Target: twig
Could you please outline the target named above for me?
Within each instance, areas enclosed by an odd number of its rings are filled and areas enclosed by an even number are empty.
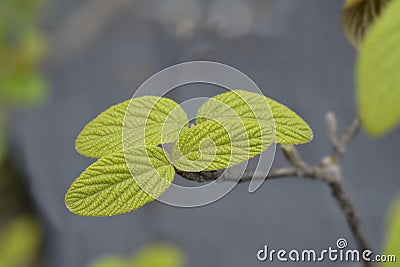
[[[334,128],[332,124],[335,124],[336,118],[334,114],[332,113],[328,113],[327,118],[328,131],[331,138],[332,143],[333,147],[333,151],[331,155],[332,160],[336,162],[340,162],[343,158],[346,152],[348,144],[357,133],[360,127],[360,123],[358,117],[353,118],[353,119],[346,129],[342,135],[340,139],[337,139],[336,134],[333,130]]]
[[[295,177],[307,177],[308,174],[301,171],[295,167],[289,166],[282,168],[271,170],[266,177],[265,174],[266,173],[258,174],[251,171],[246,171],[238,178],[238,173],[227,170],[210,171],[196,172],[188,172],[176,170],[177,174],[186,179],[197,182],[201,182],[217,180],[225,182],[236,182],[243,183],[251,181],[253,179],[263,180],[264,178],[273,179]]]
[[[290,145],[281,145],[281,149],[289,162],[290,163],[295,167],[296,167],[301,170],[305,171],[309,171],[310,170],[310,166],[303,161],[300,156],[297,150],[294,146]]]
[[[293,177],[305,177],[305,174],[302,172],[297,168],[290,166],[286,167],[285,167],[274,169],[269,172],[267,176],[265,176],[265,173],[263,174],[251,172],[244,172],[239,182],[242,183],[251,181],[253,179],[264,180],[265,178],[270,179],[288,178]],[[225,181],[234,181],[233,177],[234,173],[230,173],[229,170],[226,175],[227,176],[222,179]]]
[[[179,170],[175,168],[176,173],[182,177],[188,180],[199,182],[204,182],[208,181],[217,180],[223,174],[224,170],[224,169],[213,171],[192,172],[188,172]]]
[[[329,136],[334,149],[337,149],[340,145],[339,146],[339,141],[337,138],[337,119],[334,113],[332,112],[328,112],[326,115],[326,122]]]

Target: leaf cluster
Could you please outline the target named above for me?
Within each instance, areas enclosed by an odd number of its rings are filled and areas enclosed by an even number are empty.
[[[291,144],[302,144],[312,140],[312,131],[306,122],[297,114],[285,106],[262,95],[241,90],[234,90],[210,98],[199,108],[196,119],[196,125],[189,125],[187,115],[180,105],[170,99],[153,96],[146,96],[123,102],[109,108],[86,125],[76,140],[76,148],[82,155],[99,159],[74,181],[67,193],[65,199],[67,207],[74,213],[85,216],[109,216],[128,212],[134,210],[155,199],[165,192],[172,182],[176,170],[195,172],[223,169],[242,163],[266,150],[272,143]],[[160,145],[166,143],[174,143],[171,156]]]

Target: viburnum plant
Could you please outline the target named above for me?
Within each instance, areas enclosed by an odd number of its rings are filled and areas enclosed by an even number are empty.
[[[262,95],[241,90],[234,90],[210,98],[199,108],[196,119],[196,125],[190,127],[187,116],[183,108],[171,99],[153,96],[146,96],[126,101],[109,108],[88,124],[79,135],[76,142],[76,148],[82,155],[99,159],[73,183],[66,196],[66,204],[71,211],[77,214],[87,216],[109,216],[128,212],[136,209],[160,196],[170,185],[174,177],[175,171],[196,173],[224,169],[244,162],[266,150],[272,143],[289,144],[302,144],[312,140],[312,130],[302,118],[285,106]],[[170,156],[159,144],[175,142]]]
[[[305,163],[293,145],[306,143],[312,140],[312,130],[302,118],[285,106],[261,95],[241,90],[232,91],[212,97],[201,106],[197,114],[196,125],[190,125],[183,109],[171,99],[152,96],[146,96],[121,103],[103,112],[83,129],[76,142],[76,150],[86,156],[99,159],[74,181],[66,196],[66,204],[73,213],[86,216],[104,216],[125,213],[136,209],[160,196],[170,185],[176,173],[187,179],[200,182],[218,179],[221,175],[226,180],[232,180],[232,174],[225,174],[222,170],[246,161],[264,151],[273,143],[279,144],[290,165],[271,170],[268,175],[269,180],[285,177],[303,177],[327,183],[344,216],[359,250],[372,250],[363,232],[357,212],[343,186],[341,164],[349,143],[362,125],[368,134],[375,137],[384,135],[395,128],[400,121],[400,0],[346,0],[343,8],[342,21],[344,31],[351,44],[358,50],[356,69],[356,93],[358,113],[341,135],[337,135],[337,121],[333,113],[327,113],[326,120],[332,151],[315,164]],[[256,178],[264,179],[265,175],[245,172],[238,182],[247,182]],[[391,235],[389,248],[398,248],[399,236]],[[171,156],[159,145],[172,142],[174,142]],[[372,266],[373,262],[364,260],[364,266]],[[399,229],[392,227],[391,233],[397,233]]]

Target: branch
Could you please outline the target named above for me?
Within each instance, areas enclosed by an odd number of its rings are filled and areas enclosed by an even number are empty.
[[[248,182],[254,179],[262,180],[266,178],[269,179],[289,178],[292,177],[305,177],[305,174],[298,169],[294,167],[290,166],[286,167],[284,167],[271,170],[266,177],[265,174],[259,174],[252,172],[244,172],[240,181],[241,183]],[[225,181],[234,180],[228,176],[230,175],[231,177],[235,174],[227,172],[227,177],[223,179]]]
[[[290,145],[280,145],[281,149],[287,159],[292,165],[300,170],[307,171],[305,172],[310,171],[310,166],[303,161],[297,150],[294,146]]]
[[[216,180],[226,182],[237,182],[242,183],[251,181],[253,179],[259,180],[268,179],[274,179],[290,177],[306,177],[308,174],[304,173],[297,168],[290,166],[286,167],[275,169],[269,172],[267,176],[265,176],[265,173],[261,174],[254,173],[253,171],[246,171],[238,178],[239,174],[228,169],[219,170],[215,171],[191,172],[180,171],[176,169],[176,173],[182,177],[189,180],[197,182],[201,182],[210,181]]]
[[[188,180],[199,182],[203,182],[217,180],[222,175],[225,170],[225,169],[218,170],[212,171],[192,172],[182,171],[175,168],[176,173],[182,177]]]
[[[329,183],[332,193],[337,202],[345,216],[347,223],[349,226],[359,249],[363,250],[371,250],[369,243],[363,233],[361,229],[361,223],[359,218],[355,211],[356,210],[352,202],[348,196],[345,191],[342,182],[337,181]],[[370,264],[365,262],[365,266],[373,266]]]
[[[337,134],[337,123],[336,116],[332,113],[328,113],[326,117],[329,136],[332,143],[333,151],[330,155],[323,157],[318,165],[310,165],[303,161],[300,155],[295,147],[290,145],[280,145],[283,153],[291,166],[274,169],[270,171],[267,175],[246,171],[242,174],[235,173],[228,169],[224,169],[215,171],[193,172],[185,172],[176,170],[177,174],[189,180],[200,182],[216,180],[219,181],[229,181],[242,183],[251,181],[253,179],[275,179],[292,177],[295,178],[306,178],[323,181],[330,187],[332,194],[344,215],[357,245],[360,250],[372,250],[362,230],[361,223],[354,206],[346,192],[342,183],[342,177],[340,169],[340,163],[346,152],[348,144],[355,137],[360,127],[359,119],[355,117],[338,139]],[[364,267],[369,267],[373,264],[369,262],[364,262]]]
[[[345,130],[339,140],[336,134],[337,124],[337,120],[335,115],[331,112],[329,112],[326,117],[328,131],[333,147],[333,151],[331,155],[332,160],[336,162],[340,162],[343,158],[347,150],[348,144],[355,136],[358,132],[360,128],[360,123],[358,117],[354,117],[351,122]]]

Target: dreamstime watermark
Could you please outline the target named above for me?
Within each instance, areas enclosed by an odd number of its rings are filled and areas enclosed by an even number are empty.
[[[258,87],[249,77],[242,72],[230,66],[216,62],[202,61],[193,61],[179,64],[169,67],[158,72],[145,81],[136,91],[131,99],[142,97],[150,94],[159,97],[163,97],[172,90],[185,85],[202,83],[212,85],[223,88],[227,91],[241,89],[262,95],[262,91]],[[240,179],[235,182],[219,182],[218,179],[209,183],[196,186],[184,186],[172,183],[168,188],[161,196],[148,190],[149,186],[147,186],[148,180],[136,180],[137,184],[147,193],[163,203],[180,207],[195,207],[205,205],[213,202],[221,198],[230,192],[236,185]],[[125,116],[122,137],[124,152],[129,150],[134,132],[137,136],[137,131],[132,130],[137,124],[137,117],[128,114],[135,114],[138,107],[130,103]],[[259,156],[257,165],[254,169],[255,173],[262,175],[266,177],[271,167],[274,158],[276,145],[273,142],[264,153]],[[198,108],[210,98],[205,97],[195,97],[178,104],[187,112],[195,107]],[[267,122],[258,123],[260,126],[265,123],[270,124],[275,135],[275,126],[272,115],[268,117],[268,112],[272,114],[267,101],[263,101],[265,106],[262,110],[263,114],[269,118]],[[249,185],[249,192],[253,192],[257,190],[264,181],[261,179],[253,179]],[[247,166],[247,162],[234,166],[238,179],[245,171]],[[224,111],[230,111],[239,122],[240,118],[231,107],[225,104]],[[162,132],[167,132],[171,130],[168,123],[164,123]],[[196,117],[196,113],[191,114],[187,113],[188,121],[192,121]],[[125,155],[129,168],[131,168],[128,157]],[[159,177],[159,183],[163,184],[162,177]],[[149,113],[146,119],[152,120]],[[168,116],[173,117],[174,110]],[[230,136],[230,131],[223,125]],[[251,142],[247,139],[248,147]],[[181,131],[186,126],[182,125]],[[143,140],[143,146],[147,142]],[[251,109],[251,103],[246,103],[248,104]],[[231,159],[235,156],[236,155],[231,155]],[[134,174],[134,169],[130,171]],[[258,112],[251,110],[256,114]]]
[[[321,250],[309,249],[305,249],[301,250],[295,249],[288,250],[284,249],[270,249],[267,244],[257,252],[257,259],[262,262],[272,262],[276,261],[283,262],[322,262],[326,261],[335,262],[396,262],[396,255],[389,255],[375,254],[370,250],[365,250],[361,251],[354,249],[349,249],[347,240],[343,238],[339,238],[336,242],[336,246]]]

